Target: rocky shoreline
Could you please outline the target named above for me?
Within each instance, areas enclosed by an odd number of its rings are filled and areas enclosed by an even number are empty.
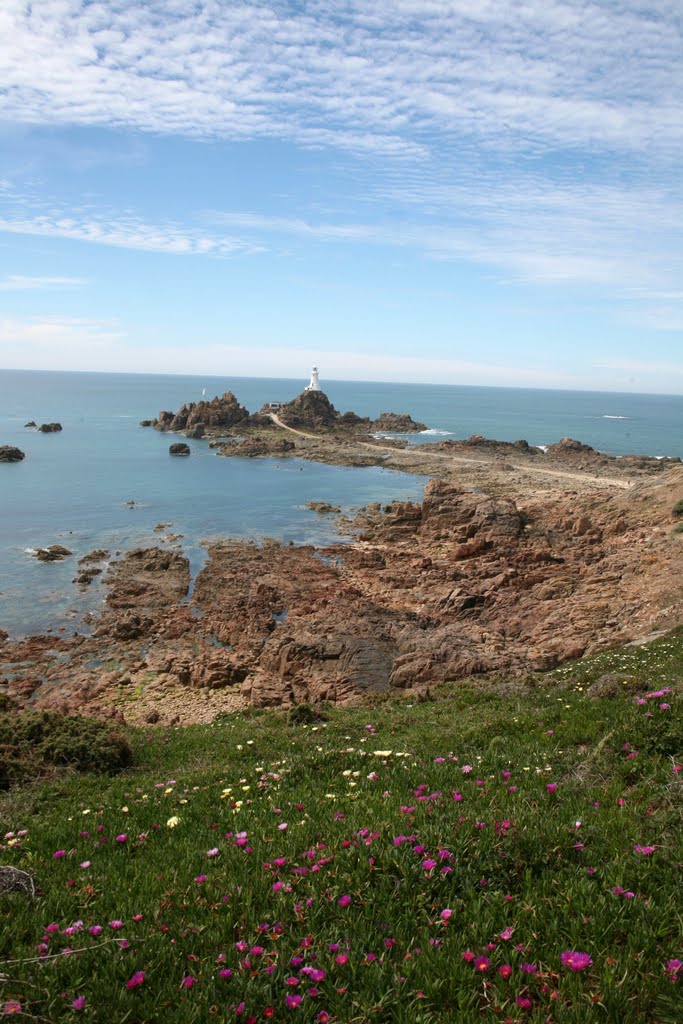
[[[357,703],[394,693],[421,694],[442,681],[504,673],[512,677],[539,671],[679,625],[683,612],[683,539],[675,512],[683,498],[683,466],[680,459],[613,458],[566,437],[543,451],[522,441],[500,442],[477,436],[422,445],[373,436],[373,432],[427,429],[404,414],[384,414],[376,421],[337,412],[323,393],[305,392],[288,405],[250,413],[230,394],[143,422],[164,431],[204,437],[223,457],[296,457],[340,465],[377,465],[430,477],[422,502],[370,506],[351,521],[325,502],[308,503],[317,514],[337,515],[338,528],[353,539],[323,548],[230,540],[210,544],[206,564],[192,585],[189,562],[181,550],[167,546],[136,549],[109,563],[103,550],[82,559],[75,583],[83,588],[102,572],[107,599],[88,636],[38,636],[12,640],[0,631],[0,688],[17,707],[53,708],[146,724],[213,720],[220,713],[250,706],[286,707],[303,702]]]

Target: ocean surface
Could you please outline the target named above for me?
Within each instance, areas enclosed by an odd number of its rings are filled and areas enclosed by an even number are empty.
[[[102,600],[102,587],[94,585],[82,595],[73,583],[77,558],[97,547],[113,553],[160,540],[155,524],[170,523],[169,532],[183,534],[181,543],[196,572],[205,557],[205,541],[221,536],[277,539],[320,544],[339,539],[332,521],[305,508],[310,500],[328,501],[349,512],[372,501],[421,498],[425,480],[375,467],[362,469],[326,466],[298,460],[220,458],[202,441],[191,440],[192,457],[178,460],[167,455],[172,436],[138,426],[140,420],[231,389],[251,412],[267,401],[288,401],[300,392],[308,380],[19,371],[0,371],[0,444],[18,445],[27,455],[23,463],[0,466],[0,627],[15,635],[62,628],[78,628],[83,611],[94,610]],[[430,429],[409,439],[416,444],[478,433],[501,440],[523,439],[541,446],[568,435],[611,454],[683,455],[683,396],[669,396],[333,381],[321,381],[336,409],[376,417],[381,411],[408,412]],[[31,550],[56,543],[66,545],[75,555],[59,563],[38,563]],[[24,427],[29,420],[62,423],[61,433],[43,434]]]

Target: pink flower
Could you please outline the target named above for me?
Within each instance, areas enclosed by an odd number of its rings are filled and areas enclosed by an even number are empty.
[[[501,932],[499,936],[502,940],[506,941],[511,938],[514,930],[508,927]]]
[[[220,852],[218,848],[212,848],[211,850],[207,851],[207,856],[211,858],[218,856],[219,852]]]
[[[145,977],[145,971],[137,971],[131,977],[126,984],[128,989],[132,989],[140,986],[144,983]]]
[[[473,962],[475,958],[475,954],[470,950],[465,950],[461,955],[463,961],[468,962]]]
[[[436,866],[437,862],[434,859],[428,858],[422,861],[422,868],[427,872],[433,870]]]
[[[665,967],[667,974],[671,980],[676,981],[681,977],[683,977],[683,961],[679,959],[673,959],[666,962]]]
[[[560,958],[563,965],[576,972],[581,971],[591,966],[593,962],[589,954],[585,952],[567,950],[562,952]]]
[[[22,1009],[21,1004],[17,1000],[11,999],[0,1005],[0,1008],[4,1014],[9,1015],[22,1013]]]
[[[345,966],[348,962],[349,958],[347,954],[343,954],[339,953],[335,958],[335,963],[340,966]]]
[[[66,850],[59,850],[54,852],[53,857],[55,859],[59,859],[63,858],[66,854]],[[14,1011],[12,1012],[16,1012],[18,1011]]]
[[[546,786],[547,791],[550,795],[555,793],[557,788],[557,784],[555,783],[548,783]]]
[[[485,973],[489,969],[490,965],[490,959],[485,956],[478,956],[473,960],[473,965],[477,971],[481,973]]]
[[[452,797],[455,802],[461,802],[463,799],[463,795],[459,792],[454,790],[452,793]]]
[[[86,1001],[84,996],[78,996],[72,1001],[72,1005],[73,1009],[77,1010],[81,1010],[85,1008]]]
[[[119,920],[113,920],[109,922],[110,929],[117,930],[123,928],[123,922]]]
[[[527,974],[535,974],[537,971],[537,966],[528,962],[524,962],[520,966],[521,971]]]
[[[201,874],[197,876],[196,876],[194,880],[197,884],[201,885],[206,880],[208,876],[205,874]]]
[[[650,855],[655,852],[655,846],[646,846],[638,844],[633,847],[635,853],[643,855]]]
[[[181,988],[190,989],[194,986],[195,982],[195,977],[188,975],[183,978],[180,986]]]
[[[115,840],[117,843],[124,844],[127,842],[127,835],[125,834],[120,834],[115,837]]]
[[[338,898],[337,904],[343,908],[348,907],[352,900],[350,895],[343,895]]]
[[[531,1009],[533,1005],[532,1000],[525,996],[520,995],[516,997],[516,1002],[517,1006],[521,1008],[526,1010]]]
[[[453,910],[449,908],[446,908],[440,912],[440,918],[445,922],[449,920],[453,913]]]
[[[302,996],[298,994],[290,994],[285,997],[285,1004],[289,1009],[298,1008],[302,1001]]]
[[[94,936],[98,936],[103,931],[102,926],[98,925],[92,925],[88,930],[90,934]]]
[[[326,1010],[321,1010],[316,1017],[317,1024],[329,1024],[331,1018],[329,1014]]]
[[[80,865],[81,869],[86,869],[90,867],[92,862],[88,860],[84,860]]]
[[[504,964],[499,967],[497,972],[500,976],[506,980],[511,976],[512,972],[512,967],[508,964]]]

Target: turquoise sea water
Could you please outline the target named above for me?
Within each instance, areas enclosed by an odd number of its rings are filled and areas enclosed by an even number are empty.
[[[348,510],[368,502],[421,497],[424,480],[377,468],[355,469],[318,465],[300,460],[226,459],[216,456],[204,441],[190,441],[192,457],[176,460],[167,455],[171,436],[138,427],[140,420],[193,401],[231,389],[252,412],[266,401],[287,401],[300,392],[307,381],[246,378],[0,371],[0,444],[15,444],[27,453],[24,463],[0,466],[0,626],[17,635],[77,622],[81,612],[100,603],[102,591],[96,586],[82,596],[72,582],[77,557],[99,546],[115,551],[158,541],[155,523],[172,522],[196,571],[205,553],[200,541],[218,536],[274,537],[285,541],[323,543],[337,537],[332,523],[304,507],[308,500],[327,500]],[[376,417],[382,411],[408,412],[436,431],[411,438],[417,443],[477,433],[503,440],[524,438],[533,444],[546,444],[568,435],[614,454],[683,455],[683,397],[325,381],[321,382],[336,408]],[[62,542],[75,556],[61,563],[40,564],[29,554],[32,548]],[[62,422],[63,432],[46,436],[23,427],[28,420]]]

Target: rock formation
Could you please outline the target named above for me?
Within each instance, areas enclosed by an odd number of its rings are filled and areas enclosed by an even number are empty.
[[[636,487],[594,491],[576,488],[498,498],[438,480],[429,482],[422,503],[398,502],[368,509],[355,525],[361,534],[352,542],[322,549],[228,540],[212,545],[189,599],[189,561],[179,552],[162,548],[138,549],[111,565],[106,577],[107,602],[89,637],[6,639],[2,645],[9,696],[34,705],[125,716],[131,721],[200,721],[246,705],[283,706],[308,701],[360,702],[370,693],[418,692],[440,681],[505,672],[509,676],[541,670],[678,625],[683,614],[683,536],[674,533],[679,521],[672,511],[683,497],[683,466],[655,478],[642,474]]]
[[[173,456],[189,456],[191,453],[191,448],[185,443],[181,442],[177,442],[169,445],[169,454]]]
[[[20,449],[13,446],[4,445],[0,447],[0,463],[13,463],[21,461],[25,458],[25,453]]]
[[[38,430],[43,433],[52,433],[59,432],[63,429],[61,424],[57,422],[50,423],[44,423],[39,426]]]

